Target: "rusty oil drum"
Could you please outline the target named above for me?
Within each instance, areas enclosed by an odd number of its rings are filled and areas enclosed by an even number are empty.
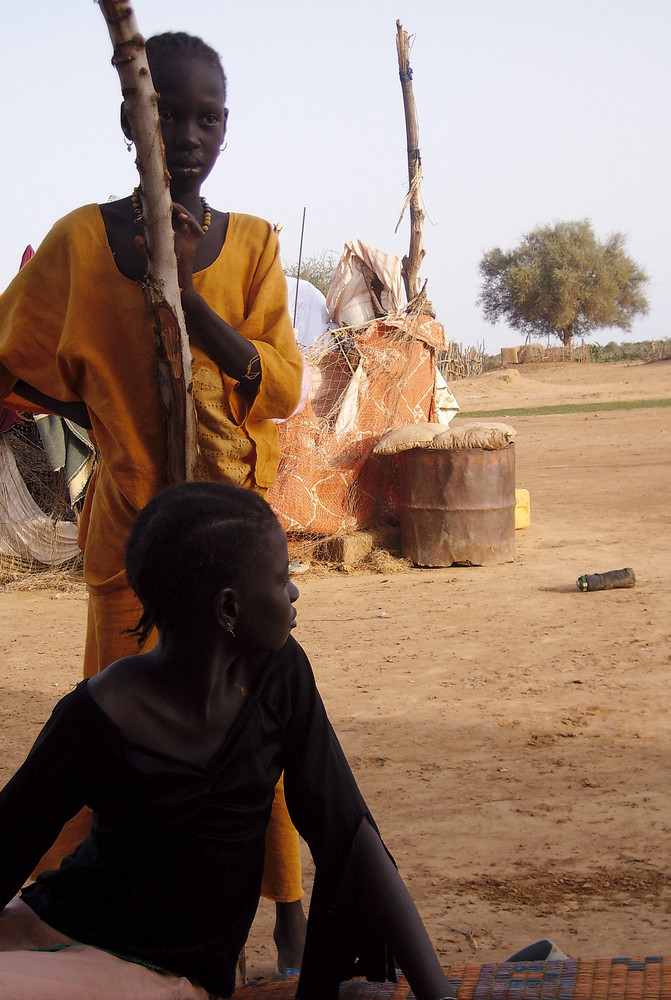
[[[511,443],[502,449],[437,450],[417,448],[399,453],[399,502],[402,554],[418,566],[487,565],[513,561],[515,554],[515,445]]]

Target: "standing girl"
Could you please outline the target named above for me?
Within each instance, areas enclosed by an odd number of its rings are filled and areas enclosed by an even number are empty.
[[[165,485],[166,448],[156,372],[154,334],[143,291],[146,264],[142,257],[142,191],[138,191],[110,204],[81,207],[57,223],[0,299],[0,399],[10,392],[91,426],[100,457],[81,520],[80,535],[89,602],[84,674],[88,678],[137,648],[127,631],[137,619],[140,607],[127,582],[124,563],[126,541],[138,510]],[[280,455],[275,419],[290,416],[300,397],[302,364],[287,308],[286,286],[276,238],[269,223],[250,216],[214,210],[200,191],[218,158],[226,132],[226,79],[217,53],[198,38],[180,33],[156,36],[147,42],[147,54],[158,102],[174,209],[175,245],[184,312],[194,360],[193,379],[198,425],[198,479],[218,480],[223,476],[261,494],[273,483]],[[289,824],[279,795],[280,845],[268,853],[283,860],[283,869],[267,882],[266,893],[280,903],[277,928],[280,968],[300,964],[302,909],[297,837]],[[85,834],[81,829],[70,833],[68,850]],[[129,142],[133,140],[122,106],[122,126]]]

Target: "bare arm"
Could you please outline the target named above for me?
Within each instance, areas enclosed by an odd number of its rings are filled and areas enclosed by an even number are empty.
[[[418,1000],[441,1000],[454,996],[420,916],[400,875],[386,852],[378,835],[368,821],[364,820],[358,834],[359,844],[359,864],[357,874],[361,906],[367,918],[385,938]]]
[[[225,374],[239,382],[239,390],[251,401],[256,394],[261,380],[261,368],[258,352],[252,344],[213,310],[193,286],[193,261],[197,245],[204,232],[195,218],[182,206],[174,205],[175,246],[178,262],[179,283],[182,290],[182,302],[189,336],[198,342],[209,356]]]
[[[68,419],[82,427],[90,429],[92,425],[86,406],[83,402],[63,402],[43,393],[28,383],[22,380],[18,380],[13,387],[14,394],[42,408],[46,411]]]

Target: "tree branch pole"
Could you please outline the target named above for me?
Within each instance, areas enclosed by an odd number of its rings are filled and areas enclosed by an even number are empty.
[[[195,410],[192,393],[192,358],[181,301],[172,224],[172,202],[158,112],[158,104],[146,57],[144,39],[139,32],[131,4],[125,0],[99,0],[114,49],[113,62],[119,74],[123,99],[137,153],[136,159],[142,191],[143,220],[148,256],[148,272],[146,282],[156,340],[159,389],[166,431],[166,476],[168,484],[193,479],[197,455]]]
[[[421,205],[420,185],[422,174],[421,156],[419,146],[419,134],[412,80],[412,71],[409,61],[409,36],[403,29],[401,22],[397,20],[396,24],[397,30],[396,43],[405,117],[409,188],[403,211],[409,202],[410,210],[410,235],[409,254],[402,259],[402,273],[409,304],[421,294],[423,299],[422,311],[432,311],[425,295],[426,284],[420,289],[419,271],[425,252],[423,245],[423,223],[425,215]]]

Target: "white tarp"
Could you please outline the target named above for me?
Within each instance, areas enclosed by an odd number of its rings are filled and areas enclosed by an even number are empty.
[[[27,560],[34,560],[45,565],[59,565],[77,556],[80,552],[77,542],[78,527],[75,523],[53,519],[47,516],[33,500],[18,470],[12,450],[7,440],[0,436],[0,554]]]
[[[447,426],[460,410],[460,406],[454,395],[448,386],[446,381],[439,368],[436,368],[436,384],[434,401],[436,410],[437,422]]]
[[[302,279],[287,275],[286,279],[288,288],[288,303],[289,311],[296,333],[298,343],[302,350],[312,347],[315,343],[325,337],[329,330],[336,328],[337,324],[333,321],[328,311],[325,298],[321,291],[308,280]]]

